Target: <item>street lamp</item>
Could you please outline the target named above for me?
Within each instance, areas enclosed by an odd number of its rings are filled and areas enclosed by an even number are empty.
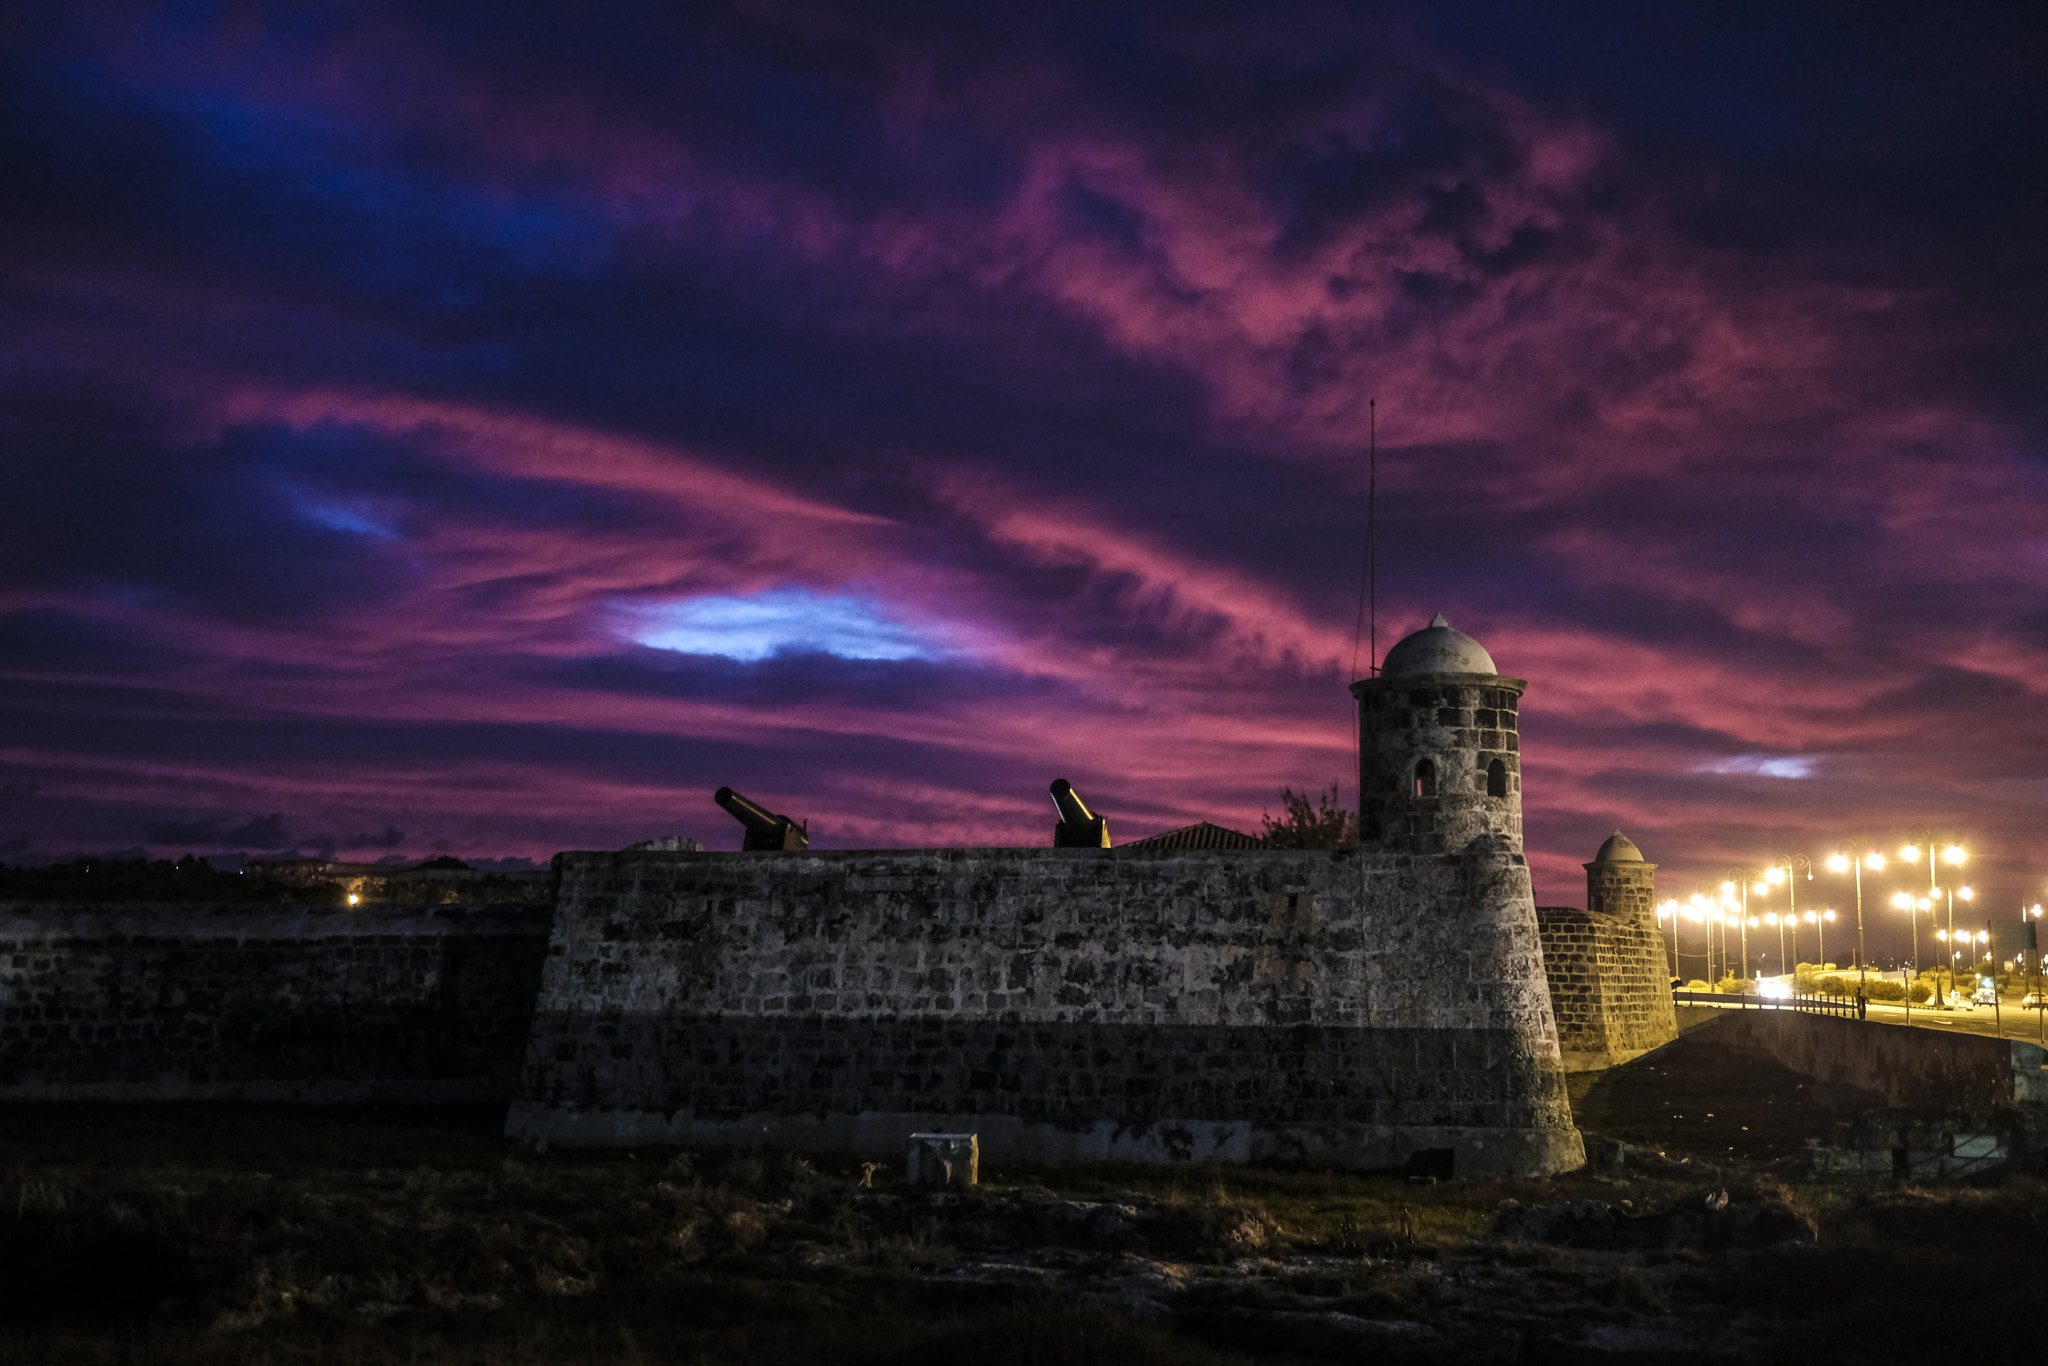
[[[1669,919],[1672,936],[1671,976],[1680,976],[1678,949],[1677,926],[1679,903],[1673,898],[1660,903],[1656,908],[1655,913],[1659,923]]]
[[[1857,841],[1845,846],[1843,851],[1829,857],[1828,867],[1836,873],[1854,870],[1857,928],[1857,953],[1859,972],[1859,996],[1867,1000],[1867,957],[1864,945],[1861,886],[1860,877],[1865,865],[1874,870],[1880,870],[1886,865],[1883,855],[1870,848],[1866,842]]]
[[[1955,934],[1954,921],[1954,902],[1958,895],[1967,903],[1973,899],[1973,891],[1967,884],[1959,888],[1951,885],[1947,890],[1947,919],[1950,938],[1953,939]],[[1950,990],[1952,996],[1956,991],[1953,956],[1950,963]],[[1951,852],[1959,853],[1959,849]]]
[[[1908,862],[1917,862],[1923,852],[1926,856],[1930,881],[1928,897],[1931,902],[1942,899],[1937,877],[1939,863],[1960,867],[1966,860],[1966,851],[1953,837],[1938,835],[1927,828],[1910,832],[1899,852],[1900,858]],[[1938,975],[1935,984],[1935,1005],[1942,1005]],[[1953,932],[1952,899],[1950,905],[1949,929]],[[1953,990],[1953,975],[1951,971],[1951,990]]]
[[[1911,893],[1901,891],[1892,898],[1895,906],[1908,912],[1911,932],[1913,974],[1917,976],[1919,966],[1917,932],[1917,913],[1931,910],[1934,902],[1928,897],[1915,898]],[[1909,1017],[1911,1004],[1911,979],[1907,980],[1906,1008]]]
[[[1698,891],[1692,894],[1689,901],[1681,910],[1681,915],[1697,924],[1707,924],[1706,898]],[[1712,979],[1712,947],[1711,926],[1703,930],[1706,965],[1704,977]],[[1674,924],[1674,952],[1677,942],[1676,928]],[[1682,959],[1678,975],[1683,976]]]
[[[1725,921],[1719,909],[1719,902],[1711,884],[1697,883],[1691,898],[1693,913],[1690,918],[1703,924],[1706,963],[1705,976],[1710,984],[1717,983],[1725,973]],[[1716,935],[1718,930],[1722,932],[1722,940],[1719,950],[1719,968],[1717,964]]]
[[[1802,874],[1807,881],[1812,881],[1812,863],[1805,855],[1781,854],[1774,858],[1764,875],[1770,885],[1784,885],[1788,898],[1786,914],[1793,926],[1792,951],[1795,961],[1798,954],[1797,930],[1798,926],[1795,887]]]
[[[1768,911],[1764,917],[1765,923],[1777,926],[1780,942],[1780,965],[1782,974],[1785,963],[1785,927],[1791,923],[1795,928],[1795,945],[1796,943],[1796,922],[1789,912],[1783,917]]]
[[[1715,928],[1711,934],[1718,939],[1719,963],[1714,979],[1717,984],[1724,978],[1732,977],[1727,960],[1727,952],[1726,931],[1729,919],[1725,901],[1717,901],[1708,913],[1710,921]]]
[[[1811,911],[1805,912],[1803,918],[1806,923],[1815,927],[1817,939],[1817,967],[1824,969],[1827,965],[1825,950],[1825,924],[1835,921],[1835,913],[1831,908],[1819,912]]]
[[[1728,960],[1727,930],[1734,919],[1736,904],[1733,883],[1724,883],[1718,888],[1704,883],[1700,885],[1702,910],[1710,926],[1709,935],[1710,945],[1718,941],[1718,966],[1710,959],[1710,974],[1716,983],[1733,975]]]
[[[1738,923],[1742,960],[1740,978],[1749,979],[1746,937],[1747,928],[1755,923],[1749,915],[1747,903],[1753,885],[1759,893],[1768,891],[1768,884],[1761,881],[1763,870],[1753,867],[1740,867],[1729,870],[1726,876],[1729,880],[1723,884],[1724,896],[1739,896],[1739,916]]]

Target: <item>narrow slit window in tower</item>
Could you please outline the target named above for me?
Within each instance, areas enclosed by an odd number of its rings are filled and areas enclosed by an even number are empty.
[[[1507,776],[1503,761],[1496,759],[1489,764],[1487,775],[1487,792],[1490,797],[1504,797],[1508,795]]]
[[[1415,796],[1420,797],[1433,797],[1437,795],[1437,782],[1435,765],[1432,760],[1426,758],[1419,761],[1415,770]]]

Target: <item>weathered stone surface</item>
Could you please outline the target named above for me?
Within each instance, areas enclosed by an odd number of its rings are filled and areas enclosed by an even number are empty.
[[[1366,848],[1421,855],[1455,853],[1484,836],[1505,839],[1516,855],[1522,851],[1522,820],[1517,723],[1524,680],[1489,675],[1438,674],[1371,678],[1350,685],[1360,704],[1361,747],[1360,832]],[[1429,764],[1429,791],[1418,791],[1418,764]],[[1489,791],[1494,764],[1500,765],[1500,793]]]
[[[509,1119],[512,1132],[561,1144],[770,1141],[898,1152],[911,1129],[978,1130],[986,1151],[1011,1156],[1172,1160],[1315,1156],[1362,1165],[1393,1165],[1420,1148],[1453,1148],[1460,1173],[1563,1170],[1583,1160],[1564,1096],[1525,863],[1498,841],[1481,840],[1458,857],[1313,851],[937,850],[783,854],[569,854],[522,1094]]]
[[[550,922],[546,909],[445,908],[437,913],[379,907],[344,909],[236,904],[87,906],[18,904],[0,906],[0,1100],[184,1100],[496,1102],[509,1098],[524,1049]]]
[[[979,1148],[977,1134],[914,1133],[909,1136],[905,1179],[910,1187],[951,1188],[971,1190],[977,1186],[979,1177]]]
[[[1588,864],[1588,908],[1537,907],[1545,970],[1565,1069],[1596,1070],[1624,1062],[1671,1041],[1678,1034],[1667,960],[1654,912],[1654,865],[1633,859],[1622,861],[1597,860]]]
[[[1511,1202],[1498,1211],[1490,1231],[1494,1238],[1604,1251],[1692,1250],[1701,1251],[1740,1251],[1791,1243],[1811,1243],[1817,1235],[1812,1221],[1777,1200],[1730,1200],[1726,1191],[1691,1196],[1660,1211],[1637,1213],[1594,1199],[1539,1206],[1524,1206]]]

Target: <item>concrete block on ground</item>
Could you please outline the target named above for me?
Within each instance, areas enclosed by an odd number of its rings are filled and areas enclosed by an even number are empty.
[[[1894,1156],[1889,1150],[1874,1150],[1815,1147],[1809,1150],[1812,1171],[1817,1175],[1862,1176],[1890,1176],[1894,1170]]]
[[[948,1188],[962,1190],[971,1190],[978,1184],[978,1134],[913,1133],[909,1137],[907,1176],[909,1185],[914,1188]]]

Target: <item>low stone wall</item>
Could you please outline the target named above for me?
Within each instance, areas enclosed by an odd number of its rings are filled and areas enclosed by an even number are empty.
[[[1929,1028],[1773,1010],[1724,1010],[1694,1036],[1771,1057],[1794,1071],[1818,1081],[1850,1085],[1885,1096],[1889,1103],[1902,1109],[1981,1115],[2009,1109],[2048,1106],[2048,1051],[2034,1043],[1976,1035],[1944,1033]]]
[[[1611,914],[1568,907],[1540,907],[1537,912],[1546,975],[1558,1030],[1562,1062],[1567,1071],[1601,1069],[1632,1059],[1675,1038],[1678,1031],[1663,945],[1652,919],[1640,914]]]
[[[461,1103],[509,1101],[529,1030],[552,915],[545,907],[447,907],[435,912],[393,907],[319,908],[249,904],[36,905],[0,903],[0,1100],[248,1101]]]
[[[1015,1158],[1148,1161],[1313,1158],[1367,1167],[1398,1165],[1424,1150],[1451,1151],[1461,1174],[1550,1172],[1579,1165],[1538,951],[1525,862],[1484,841],[1465,856],[1360,855],[1357,851],[1025,849],[562,855],[559,910],[521,1095],[507,1122],[512,1133],[569,1145],[756,1142],[855,1149],[895,1157],[910,1131],[978,1131],[985,1151]]]

